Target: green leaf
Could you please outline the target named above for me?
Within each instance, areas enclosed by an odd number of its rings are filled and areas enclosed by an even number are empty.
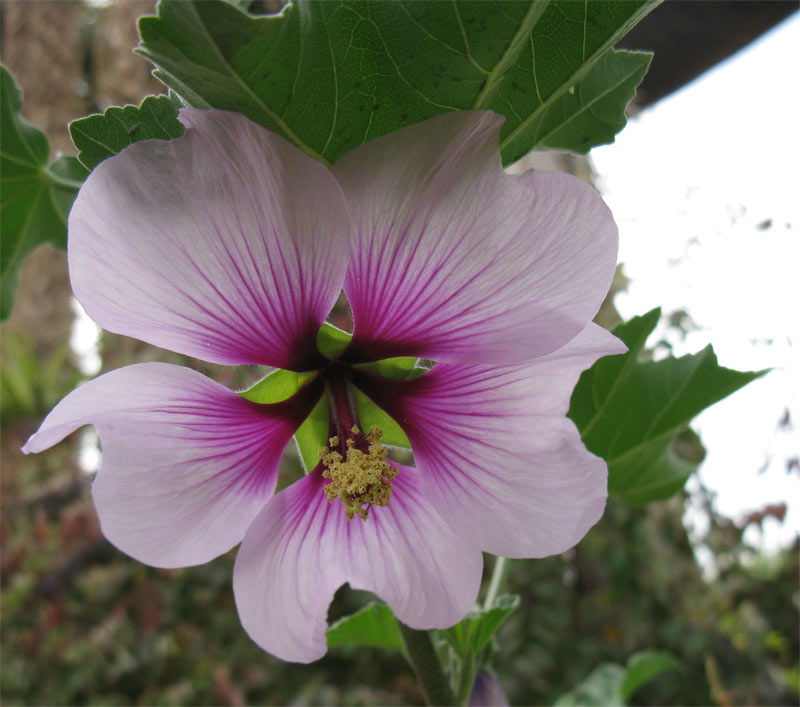
[[[473,609],[461,622],[450,628],[440,632],[453,647],[460,656],[477,655],[488,643],[507,616],[519,606],[519,595],[502,595],[496,598],[494,605],[489,609]]]
[[[156,17],[143,17],[139,23],[141,45],[138,51],[156,65],[155,75],[190,105],[238,111],[289,140],[315,158],[328,163],[367,140],[452,110],[490,109],[507,117],[501,133],[502,160],[507,164],[536,148],[559,148],[585,152],[593,145],[609,141],[624,122],[624,110],[649,62],[647,55],[613,51],[613,46],[657,4],[646,0],[615,0],[582,3],[566,0],[500,3],[493,0],[444,2],[385,2],[365,0],[290,3],[276,16],[252,17],[222,0],[160,1]]]
[[[316,371],[300,373],[281,369],[273,371],[249,389],[239,393],[243,398],[261,404],[269,404],[286,400],[294,395],[317,375]]]
[[[765,372],[739,372],[719,366],[711,346],[696,354],[656,361],[640,361],[640,354],[647,338],[658,322],[661,311],[657,309],[617,327],[613,332],[629,346],[628,354],[603,358],[582,375],[573,393],[569,415],[576,423],[589,450],[605,459],[609,466],[609,492],[631,503],[647,503],[668,498],[681,488],[697,464],[678,457],[674,449],[674,439],[698,413],[760,376]]]
[[[9,71],[4,67],[0,67],[0,166],[2,177],[2,198],[0,202],[0,295],[0,318],[5,319],[11,312],[17,276],[17,269],[25,255],[39,245],[48,242],[59,248],[66,248],[67,217],[77,192],[88,173],[74,157],[60,157],[48,166],[50,146],[45,135],[20,117],[21,93]]]
[[[178,108],[169,96],[149,96],[138,106],[110,107],[103,114],[92,115],[73,121],[69,124],[70,135],[75,146],[79,151],[78,159],[87,168],[91,170],[103,160],[118,153],[131,144],[142,140],[155,139],[169,140],[181,136],[185,130],[178,119]]]
[[[329,418],[327,398],[323,396],[319,403],[314,408],[309,416],[301,425],[295,433],[295,439],[302,462],[307,472],[312,470],[320,461],[320,452],[327,445],[329,432]]]
[[[579,685],[570,692],[558,698],[555,703],[556,707],[622,707],[625,703],[621,690],[621,686],[627,673],[621,665],[607,663],[599,666]]]
[[[589,677],[569,693],[559,698],[555,704],[559,707],[575,707],[583,705],[589,707],[624,706],[636,690],[663,672],[680,669],[680,663],[668,653],[657,651],[642,651],[634,654],[628,661],[627,667],[608,663],[598,666]]]
[[[640,687],[664,672],[681,669],[681,664],[669,653],[657,651],[642,651],[633,655],[628,661],[626,674],[619,689],[623,698],[626,702]]]
[[[411,448],[411,444],[405,433],[397,422],[366,395],[356,388],[352,388],[359,420],[364,431],[370,430],[372,426],[377,425],[383,433],[381,440],[383,444],[402,447]]]
[[[613,142],[616,134],[625,126],[626,120],[624,108],[634,95],[650,64],[653,55],[646,53],[611,50],[604,54],[581,81],[572,89],[564,93],[545,110],[536,124],[534,139],[537,149],[569,150],[584,154],[593,146]]]
[[[355,645],[370,646],[405,652],[405,648],[397,622],[390,608],[382,603],[374,602],[367,605],[354,614],[343,618],[331,625],[327,631],[327,644],[329,648],[342,645]]]

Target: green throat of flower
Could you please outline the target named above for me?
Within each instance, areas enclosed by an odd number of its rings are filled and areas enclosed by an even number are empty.
[[[354,425],[349,431],[353,436],[342,441],[338,436],[329,437],[329,445],[322,450],[321,459],[324,469],[321,476],[332,481],[325,486],[325,492],[331,502],[339,497],[345,509],[347,521],[352,520],[357,514],[365,522],[372,506],[388,506],[392,492],[392,480],[399,470],[386,462],[387,450],[379,441],[383,433],[377,426],[373,426],[367,434],[363,434],[358,426]]]

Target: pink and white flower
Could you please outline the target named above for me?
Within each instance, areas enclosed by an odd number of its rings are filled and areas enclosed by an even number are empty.
[[[183,110],[184,136],[175,140],[138,142],[96,167],[77,197],[69,219],[69,261],[73,290],[85,309],[103,328],[217,364],[257,364],[316,373],[290,400],[261,406],[187,368],[157,363],[136,364],[104,375],[77,388],[51,412],[23,450],[41,452],[84,424],[95,424],[103,444],[103,464],[92,489],[103,532],[119,549],[152,566],[175,567],[204,563],[240,544],[234,572],[234,593],[244,628],[264,649],[286,660],[309,662],[324,655],[327,606],[342,583],[374,592],[411,628],[443,628],[461,620],[477,599],[484,551],[508,557],[539,557],[561,552],[575,545],[603,513],[606,495],[606,464],[586,450],[566,413],[577,376],[599,357],[624,351],[622,343],[591,321],[613,279],[618,237],[611,215],[595,191],[571,176],[537,171],[511,178],[503,173],[497,144],[502,118],[487,112],[451,113],[365,143],[329,169],[240,115],[216,111]],[[279,458],[294,432],[324,395],[331,413],[330,452],[308,475],[275,495]],[[355,385],[401,425],[413,446],[415,466],[381,465],[381,447],[359,430],[351,394]],[[316,335],[343,289],[353,311],[353,340],[333,361],[316,349]],[[330,453],[349,464],[348,449],[381,468],[365,492],[331,502],[325,489],[337,479]],[[429,372],[410,380],[385,380],[365,363],[396,356],[415,356],[438,362]],[[390,493],[387,506],[373,499],[383,486]],[[347,520],[349,504],[367,519]]]

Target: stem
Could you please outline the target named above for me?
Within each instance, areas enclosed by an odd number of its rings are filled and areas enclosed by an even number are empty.
[[[457,704],[462,705],[467,704],[473,689],[475,681],[476,671],[475,658],[471,650],[468,650],[466,655],[461,656],[461,661],[459,677],[457,688]]]
[[[505,579],[507,572],[507,558],[496,556],[490,583],[484,603],[484,609],[487,610],[492,608],[502,585]]]
[[[415,630],[398,621],[399,626],[410,661],[417,677],[424,690],[428,704],[442,706],[455,705],[456,701],[453,691],[443,671],[429,633],[425,631]]]

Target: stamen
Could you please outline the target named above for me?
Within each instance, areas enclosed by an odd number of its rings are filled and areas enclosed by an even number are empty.
[[[337,496],[344,505],[348,522],[358,515],[366,522],[371,506],[388,506],[393,489],[391,481],[397,474],[399,468],[393,467],[386,461],[387,449],[379,442],[383,432],[375,425],[365,436],[355,424],[350,431],[353,436],[347,438],[344,446],[338,435],[329,438],[329,445],[321,452],[321,460],[324,467],[323,477],[332,480],[325,487],[325,492],[332,503]]]

